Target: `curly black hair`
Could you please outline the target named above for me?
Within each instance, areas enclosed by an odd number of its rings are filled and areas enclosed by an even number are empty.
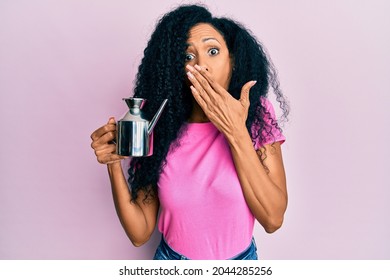
[[[139,67],[134,90],[134,96],[147,99],[147,103],[143,110],[147,119],[151,119],[165,98],[169,100],[154,131],[154,154],[149,157],[133,158],[130,163],[128,180],[131,191],[133,201],[137,199],[139,190],[143,190],[146,194],[146,198],[157,195],[157,183],[169,150],[179,145],[178,140],[182,131],[182,125],[189,119],[193,106],[193,102],[190,90],[185,79],[185,60],[189,30],[194,26],[200,23],[208,23],[217,29],[225,39],[230,54],[233,58],[234,66],[228,91],[235,98],[239,100],[242,86],[250,80],[256,80],[257,84],[250,89],[250,106],[246,126],[253,139],[263,140],[268,135],[272,135],[272,126],[263,120],[271,115],[262,104],[260,97],[266,97],[271,86],[283,112],[282,119],[287,119],[288,105],[279,87],[276,71],[262,46],[251,32],[235,21],[227,18],[214,18],[206,7],[198,5],[183,5],[164,15],[159,21],[144,51],[144,56]],[[280,129],[276,121],[272,119],[272,125]],[[251,129],[254,124],[258,131]]]

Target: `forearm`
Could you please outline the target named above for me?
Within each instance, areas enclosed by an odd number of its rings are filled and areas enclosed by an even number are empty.
[[[236,131],[235,134],[227,137],[229,143],[237,173],[240,181],[244,196],[249,207],[256,218],[267,232],[272,232],[278,229],[281,225],[283,221],[283,217],[287,206],[287,195],[285,187],[285,183],[284,168],[282,172],[275,171],[278,174],[273,173],[273,178],[268,174],[253,147],[252,141],[246,129],[239,132]],[[268,155],[272,151],[267,151]]]
[[[137,202],[131,202],[132,197],[122,170],[120,161],[107,165],[112,189],[113,198],[117,214],[122,225],[131,242],[136,246],[140,246],[148,240],[154,228],[154,225],[150,225],[147,220],[142,208],[141,208]]]

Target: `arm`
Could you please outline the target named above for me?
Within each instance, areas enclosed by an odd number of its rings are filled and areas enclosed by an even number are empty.
[[[231,136],[229,142],[233,158],[244,196],[249,207],[256,218],[268,233],[272,233],[281,227],[287,206],[287,196],[286,181],[282,157],[281,147],[279,141],[271,145],[265,145],[262,149],[263,154],[266,153],[266,158],[264,162],[268,169],[268,173],[265,169],[259,158],[261,153],[256,153],[253,148],[251,139],[246,128],[242,132],[238,132]]]
[[[193,96],[206,115],[213,123],[225,136],[230,146],[234,162],[246,202],[254,215],[267,232],[272,233],[280,227],[283,221],[283,217],[287,206],[287,195],[285,174],[283,164],[281,151],[279,142],[272,145],[266,145],[263,149],[267,155],[264,163],[270,171],[267,173],[259,157],[261,155],[254,150],[250,136],[245,124],[247,118],[249,106],[249,90],[255,84],[254,80],[243,85],[240,101],[235,99],[223,88],[218,83],[214,82],[210,74],[202,68],[196,65],[196,67],[186,66],[192,75],[188,75],[189,79],[193,85],[191,88]]]
[[[136,201],[131,203],[131,195],[125,178],[122,169],[120,161],[123,157],[115,154],[116,149],[115,144],[110,144],[115,137],[116,127],[114,118],[110,118],[109,122],[105,125],[98,129],[91,135],[92,141],[91,145],[95,152],[98,162],[103,164],[107,164],[108,171],[111,183],[113,198],[118,217],[128,237],[135,246],[139,246],[148,241],[155,227],[156,223],[159,204],[157,197],[152,198],[148,202],[144,202],[145,194],[141,191]]]
[[[159,203],[157,197],[153,197],[146,202],[144,201],[145,195],[144,191],[140,191],[136,201],[131,203],[131,195],[126,181],[124,176],[120,162],[108,164],[108,171],[110,178],[114,203],[118,217],[125,231],[134,246],[140,246],[149,240],[151,235],[153,232],[156,225]]]

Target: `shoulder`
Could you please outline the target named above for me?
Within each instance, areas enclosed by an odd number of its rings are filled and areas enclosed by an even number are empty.
[[[257,117],[258,119],[253,123],[252,128],[252,132],[255,149],[257,150],[265,145],[270,144],[277,142],[281,144],[286,140],[278,123],[277,119],[273,105],[269,99],[265,97],[260,97],[261,105],[263,108],[261,115]]]

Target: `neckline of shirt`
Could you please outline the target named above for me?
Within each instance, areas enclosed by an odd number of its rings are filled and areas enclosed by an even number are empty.
[[[212,122],[194,123],[196,122],[192,123],[187,122],[186,125],[187,130],[192,131],[213,131],[217,130],[217,129]]]

